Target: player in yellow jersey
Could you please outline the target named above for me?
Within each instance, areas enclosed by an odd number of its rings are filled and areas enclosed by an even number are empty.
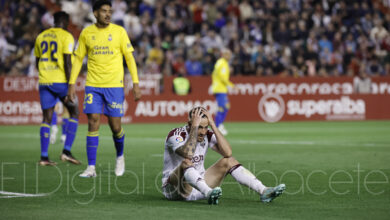
[[[124,78],[123,57],[124,56],[133,81],[133,93],[135,101],[139,100],[141,96],[138,84],[139,83],[136,64],[132,53],[134,49],[124,28],[110,22],[112,13],[111,2],[106,0],[97,0],[93,6],[93,12],[97,22],[83,30],[80,35],[77,48],[75,52],[75,60],[73,65],[69,87],[68,97],[72,100],[76,97],[74,85],[81,68],[84,57],[87,55],[88,59],[87,65],[88,69],[83,110],[87,114],[88,120],[87,149],[88,167],[79,177],[96,177],[95,167],[96,161],[96,154],[99,141],[99,136],[98,132],[100,123],[100,114],[104,113],[108,118],[109,125],[113,134],[113,138],[116,150],[116,162],[115,175],[122,176],[125,170],[125,164],[123,152],[125,135],[121,123],[121,118],[123,115],[124,92],[123,85]]]
[[[229,87],[233,88],[234,84],[229,80],[230,74],[229,65],[229,61],[232,55],[231,51],[228,49],[223,49],[221,58],[217,60],[212,75],[212,91],[217,101],[218,105],[218,109],[217,113],[215,117],[215,121],[218,128],[223,135],[227,135],[227,131],[224,127],[223,123],[230,107],[230,105],[227,94]]]
[[[63,152],[60,157],[62,161],[68,161],[75,164],[81,164],[78,160],[73,157],[70,151],[74,140],[78,125],[78,104],[76,99],[74,103],[65,101],[68,90],[68,79],[69,81],[72,65],[71,60],[74,44],[73,36],[66,30],[69,22],[69,15],[62,11],[54,13],[54,19],[55,27],[46,30],[39,34],[35,42],[34,53],[36,57],[36,65],[39,72],[39,85],[40,101],[43,113],[43,121],[40,128],[41,152],[41,159],[39,164],[43,166],[50,165],[56,165],[56,163],[49,160],[48,153],[50,133],[50,124],[52,119],[54,108],[59,98],[62,101],[65,107],[69,110],[70,116]]]

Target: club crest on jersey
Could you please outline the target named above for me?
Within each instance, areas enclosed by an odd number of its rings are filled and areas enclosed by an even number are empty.
[[[95,40],[95,36],[90,37],[93,39],[91,40]]]
[[[110,42],[112,40],[112,36],[113,35],[109,34],[108,39]]]
[[[176,143],[180,143],[184,141],[182,137],[180,136],[178,137],[176,137],[175,141],[176,139]]]

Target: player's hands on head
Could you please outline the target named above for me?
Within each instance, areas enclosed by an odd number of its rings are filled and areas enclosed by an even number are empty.
[[[203,108],[203,112],[206,116],[209,122],[209,124],[210,126],[215,123],[213,119],[212,114],[210,112]]]
[[[196,108],[192,113],[191,119],[192,123],[191,121],[192,126],[198,127],[201,121],[203,114],[204,114],[202,109],[200,108]]]

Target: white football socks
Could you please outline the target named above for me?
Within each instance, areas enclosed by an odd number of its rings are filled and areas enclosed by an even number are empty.
[[[193,187],[198,190],[203,194],[207,196],[208,194],[212,189],[207,185],[205,181],[199,173],[194,167],[189,167],[191,168],[187,168],[184,173],[184,177],[186,181],[187,182]]]
[[[260,194],[264,193],[263,192],[266,188],[267,187],[263,185],[261,181],[256,178],[251,172],[242,166],[239,166],[231,172],[231,176],[238,182],[243,185],[244,185],[257,192]]]

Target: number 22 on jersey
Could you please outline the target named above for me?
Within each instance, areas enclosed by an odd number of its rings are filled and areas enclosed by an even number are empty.
[[[42,41],[40,47],[41,45],[42,51],[42,56],[40,60],[41,61],[46,62],[44,61],[49,61],[49,59],[53,62],[57,62],[57,42],[55,41],[49,41],[51,42],[46,41]],[[50,57],[48,58],[44,56],[46,56],[46,52]]]

